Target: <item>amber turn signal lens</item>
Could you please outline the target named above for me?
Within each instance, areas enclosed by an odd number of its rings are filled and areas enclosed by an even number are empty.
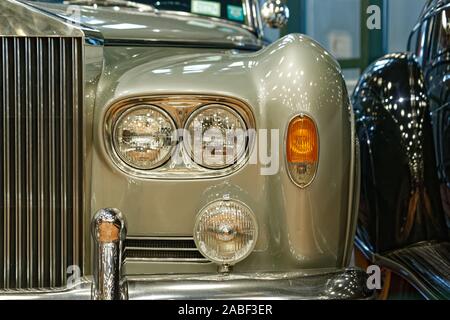
[[[316,127],[312,119],[306,116],[297,116],[290,122],[287,135],[287,160],[291,163],[299,163],[310,164],[318,161],[318,140]]]
[[[319,142],[317,128],[311,117],[300,115],[291,120],[287,131],[286,150],[287,169],[291,179],[299,188],[305,188],[311,184],[316,174],[318,166],[319,148]]]

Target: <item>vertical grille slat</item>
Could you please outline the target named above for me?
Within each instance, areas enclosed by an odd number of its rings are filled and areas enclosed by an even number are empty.
[[[0,188],[2,192],[0,211],[0,251],[2,262],[0,269],[0,289],[60,287],[65,285],[67,267],[74,264],[83,268],[82,219],[84,201],[83,178],[83,153],[82,58],[82,38],[56,37],[0,37],[0,100],[1,106],[0,135]]]
[[[2,169],[3,185],[3,199],[2,208],[6,207],[10,208],[9,197],[10,197],[9,192],[10,189],[9,184],[9,112],[9,93],[8,95],[9,87],[9,61],[10,63],[9,54],[9,44],[7,39],[2,39],[2,72],[3,76],[2,93],[2,115],[3,125],[2,129],[3,137],[3,143],[2,147],[3,155],[2,159],[3,163]],[[9,286],[10,272],[9,266],[10,264],[10,232],[9,228],[10,224],[10,214],[4,214],[3,219],[3,257],[4,266],[3,271],[4,275],[3,280],[5,286]]]

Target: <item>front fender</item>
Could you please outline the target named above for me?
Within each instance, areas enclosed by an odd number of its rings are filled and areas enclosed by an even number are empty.
[[[355,136],[353,130],[353,116],[342,75],[336,61],[318,44],[305,36],[289,35],[257,53],[244,53],[227,50],[177,48],[105,47],[105,69],[98,88],[95,114],[95,137],[93,155],[93,211],[106,207],[117,207],[127,215],[129,235],[135,236],[191,236],[196,215],[208,190],[243,190],[247,202],[256,214],[260,230],[259,240],[254,253],[236,267],[240,270],[281,270],[345,266],[350,258],[356,214],[354,202],[355,187]],[[271,172],[259,161],[256,165],[248,164],[237,172],[222,178],[172,181],[141,179],[130,176],[117,169],[108,157],[104,143],[104,117],[110,105],[129,96],[174,95],[211,95],[237,98],[252,107],[258,129],[278,130],[273,134],[278,144],[274,151],[278,164],[277,170]],[[316,121],[320,142],[320,156],[317,174],[312,184],[306,189],[300,189],[289,179],[284,160],[284,136],[289,120],[298,113],[309,114]],[[143,268],[138,272],[149,272]]]
[[[383,252],[400,248],[413,243],[426,240],[437,240],[443,237],[442,220],[443,214],[439,192],[429,113],[429,106],[421,70],[413,58],[405,54],[392,54],[384,57],[374,63],[366,70],[356,88],[353,97],[357,132],[361,145],[361,157],[362,179],[359,219],[358,238],[373,252]]]

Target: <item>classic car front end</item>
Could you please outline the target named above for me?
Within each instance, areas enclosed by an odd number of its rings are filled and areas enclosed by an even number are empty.
[[[289,35],[268,46],[263,45],[259,6],[255,1],[221,1],[235,21],[158,8],[145,4],[98,1],[68,1],[64,3],[1,1],[0,81],[2,108],[0,186],[2,190],[0,253],[0,299],[200,299],[250,298],[329,299],[369,298],[374,293],[366,288],[366,272],[348,268],[352,252],[359,195],[359,164],[352,109],[338,64],[319,44],[302,35]],[[23,21],[33,21],[33,29],[27,29]]]

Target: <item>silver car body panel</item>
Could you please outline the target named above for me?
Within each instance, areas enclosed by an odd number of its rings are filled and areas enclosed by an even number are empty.
[[[294,34],[285,37],[257,52],[249,52],[231,49],[226,46],[214,48],[168,46],[164,39],[180,41],[182,37],[196,43],[213,39],[218,42],[258,44],[259,40],[247,30],[210,21],[211,28],[187,23],[193,19],[176,19],[160,16],[137,17],[145,27],[146,32],[102,28],[103,35],[59,21],[54,17],[10,0],[0,3],[0,24],[3,35],[22,36],[83,36],[88,40],[92,32],[100,39],[128,37],[136,41],[157,37],[151,41],[157,46],[140,45],[100,46],[101,42],[86,42],[84,55],[86,154],[86,192],[91,202],[86,205],[85,228],[86,257],[90,257],[91,242],[88,230],[93,213],[102,208],[115,207],[122,211],[128,220],[128,235],[135,237],[174,237],[191,236],[197,213],[205,204],[226,194],[247,204],[256,214],[259,227],[259,239],[254,252],[234,268],[237,273],[282,272],[290,273],[310,269],[338,269],[346,267],[350,260],[356,220],[357,206],[356,198],[359,193],[356,144],[352,111],[339,65],[319,44],[306,36]],[[105,133],[104,120],[110,106],[124,99],[139,97],[162,96],[169,98],[173,96],[198,95],[229,97],[243,101],[252,109],[257,129],[273,130],[274,143],[278,143],[278,170],[269,175],[263,174],[266,166],[259,161],[255,164],[248,163],[237,171],[222,178],[180,180],[146,179],[133,177],[118,169],[108,155],[104,137]],[[289,120],[296,114],[308,114],[316,122],[320,140],[320,155],[317,174],[313,182],[305,189],[298,188],[289,177],[283,156],[285,145],[284,137]],[[216,266],[212,264],[150,262],[142,260],[126,262],[124,270],[127,275],[166,273],[216,273]],[[120,24],[122,16],[104,13],[103,19],[110,19],[111,24]],[[156,20],[165,30],[164,34],[149,30]],[[26,29],[27,19],[32,19],[39,28],[34,30]],[[180,36],[171,30],[184,30],[185,26],[189,35]],[[134,17],[125,14],[123,19],[127,24]],[[84,268],[89,275],[89,261]]]

